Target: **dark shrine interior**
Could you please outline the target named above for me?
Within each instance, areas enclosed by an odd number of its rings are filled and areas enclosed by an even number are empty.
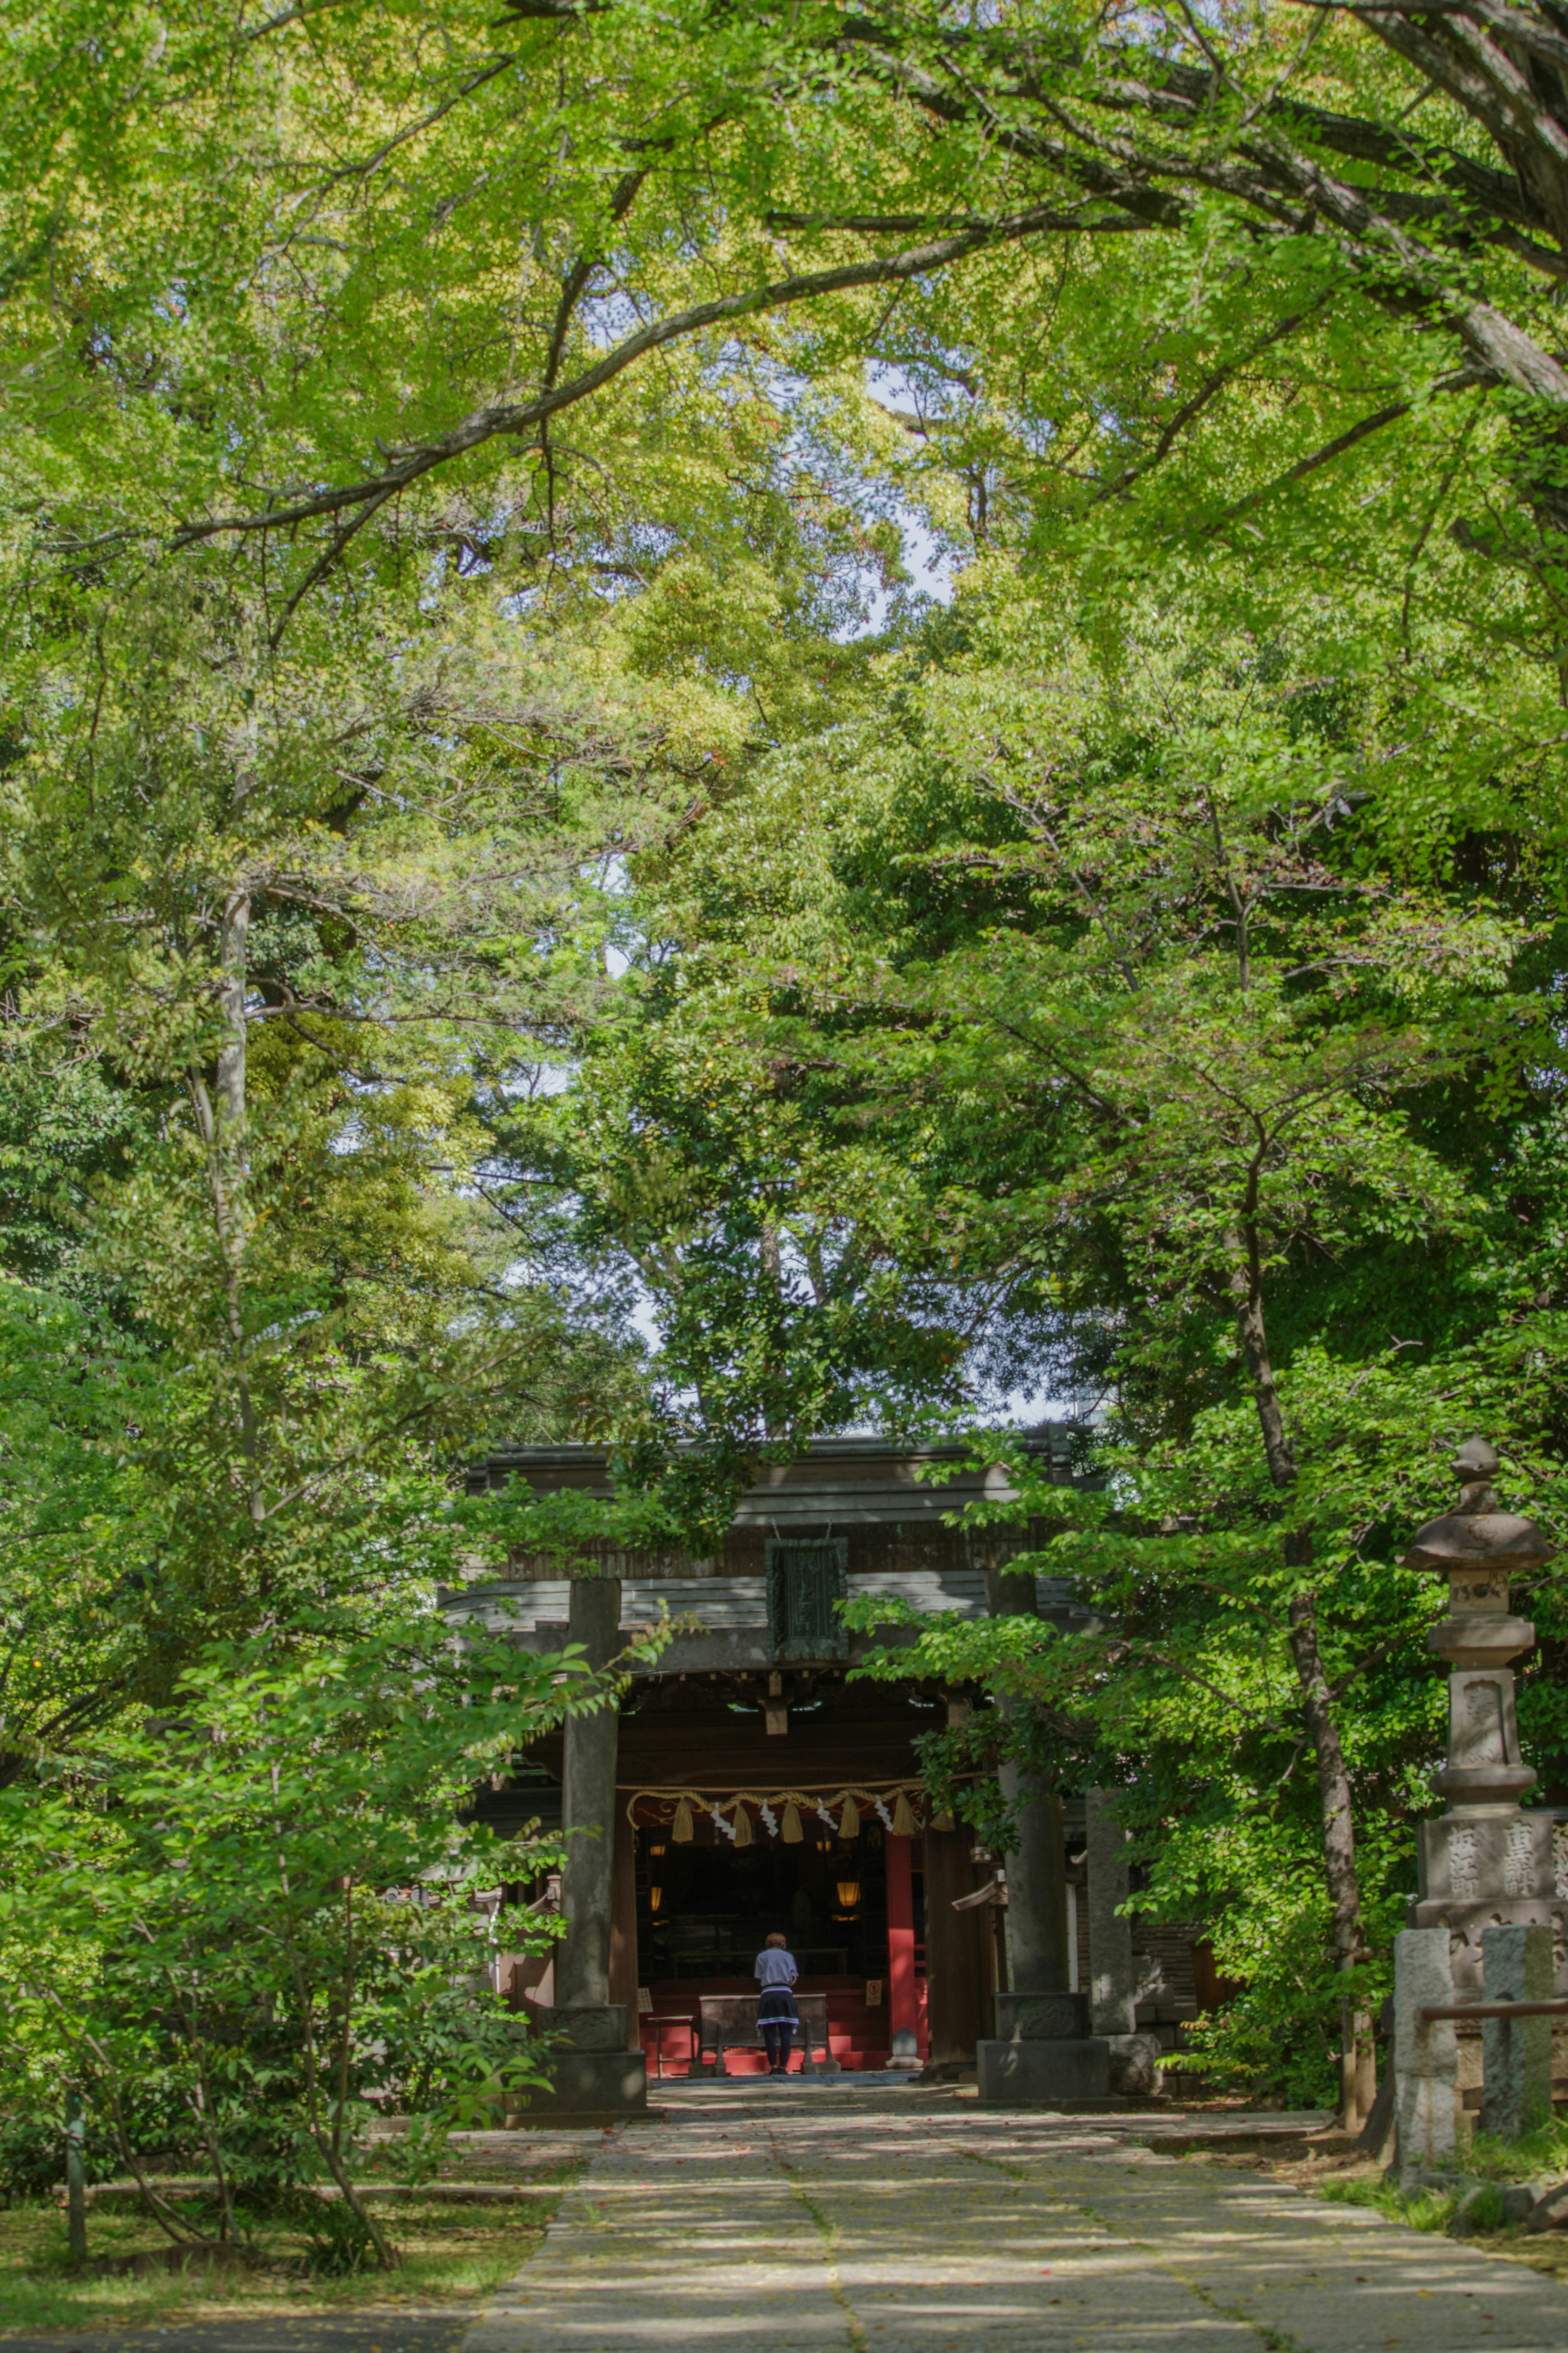
[[[737,1849],[709,1818],[699,1817],[690,1843],[677,1844],[667,1829],[639,1830],[637,1852],[638,1947],[645,1981],[654,1988],[673,1982],[735,1978],[750,1985],[754,1957],[772,1930],[785,1935],[804,1980],[826,1977],[881,1977],[887,1966],[886,1852],[879,1825],[863,1825],[857,1839],[842,1841],[820,1824],[804,1823],[802,1841],[794,1846],[760,1833],[750,1847]]]

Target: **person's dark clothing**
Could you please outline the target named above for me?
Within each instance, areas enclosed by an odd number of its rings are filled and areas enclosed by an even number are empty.
[[[765,1988],[760,1994],[758,2007],[758,2024],[768,2057],[770,2072],[787,2072],[792,2042],[799,2019],[794,1993],[786,1984]]]
[[[784,2020],[762,2023],[762,2031],[769,2063],[769,2073],[787,2073],[795,2026],[795,2021]]]

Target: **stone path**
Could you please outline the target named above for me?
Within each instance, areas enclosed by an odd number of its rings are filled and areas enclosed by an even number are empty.
[[[1131,2121],[1000,2116],[952,2102],[939,2109],[895,2093],[868,2100],[772,2085],[748,2096],[675,2104],[669,2124],[616,2134],[566,2199],[539,2255],[468,2329],[462,2353],[1562,2353],[1568,2341],[1568,2289],[1520,2264],[1276,2187],[1258,2177],[1134,2145]]]

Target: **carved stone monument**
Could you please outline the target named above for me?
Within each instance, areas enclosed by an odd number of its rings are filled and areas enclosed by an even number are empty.
[[[1519,1801],[1538,1778],[1520,1757],[1512,1660],[1534,1645],[1534,1624],[1510,1614],[1510,1577],[1536,1568],[1553,1557],[1555,1548],[1535,1524],[1502,1511],[1490,1484],[1499,1459],[1487,1440],[1472,1437],[1459,1450],[1454,1465],[1464,1485],[1457,1510],[1419,1529],[1403,1564],[1447,1577],[1450,1612],[1428,1631],[1428,1646],[1450,1665],[1447,1760],[1434,1777],[1434,1788],[1449,1801],[1446,1814],[1418,1825],[1418,1893],[1408,1912],[1412,1928],[1449,1930],[1454,1994],[1460,2002],[1482,1998],[1482,1935],[1498,1925],[1553,1926],[1557,1895],[1552,1820],[1522,1810]]]

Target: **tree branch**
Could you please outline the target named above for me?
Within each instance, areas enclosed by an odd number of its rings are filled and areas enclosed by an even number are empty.
[[[689,308],[651,322],[625,338],[583,373],[523,402],[496,404],[474,412],[447,434],[397,453],[384,472],[357,483],[328,488],[283,506],[184,524],[172,535],[175,549],[232,533],[268,532],[384,500],[435,469],[498,438],[520,437],[603,388],[649,351],[753,314],[838,292],[882,285],[900,285],[985,248],[1063,227],[1059,207],[1044,206],[973,227],[893,255],[771,281],[753,290]]]

